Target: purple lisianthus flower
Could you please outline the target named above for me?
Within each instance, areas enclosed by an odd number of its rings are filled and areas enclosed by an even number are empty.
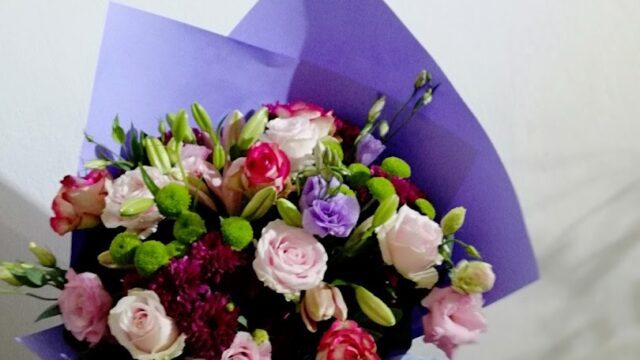
[[[301,209],[303,210],[311,206],[314,201],[320,199],[325,199],[328,195],[328,190],[336,187],[340,185],[339,181],[336,178],[332,178],[330,182],[327,182],[322,176],[318,175],[316,176],[309,177],[306,181],[302,191],[299,203]]]
[[[371,134],[367,134],[358,144],[356,151],[356,160],[361,163],[367,166],[371,165],[385,149],[386,147],[383,143]]]
[[[360,205],[355,197],[340,193],[328,199],[318,199],[313,201],[310,206],[303,211],[303,227],[309,233],[323,237],[330,235],[338,237],[348,237],[356,224],[360,214]]]

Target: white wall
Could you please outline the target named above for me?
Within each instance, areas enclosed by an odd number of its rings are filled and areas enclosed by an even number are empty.
[[[542,272],[542,280],[487,309],[491,329],[480,344],[462,349],[457,359],[563,359],[637,359],[640,349],[640,274],[634,260],[640,256],[640,215],[636,207],[640,202],[640,142],[640,69],[640,3],[636,0],[469,0],[447,1],[390,0],[390,5],[433,55],[486,128],[511,175],[519,195]],[[0,0],[0,258],[27,258],[26,242],[34,239],[55,249],[63,260],[68,257],[69,238],[58,238],[48,229],[49,203],[58,186],[56,180],[75,169],[82,131],[87,112],[107,4],[106,0],[92,1]],[[127,0],[121,2],[224,34],[228,33],[255,1],[223,1]],[[31,323],[41,305],[33,300],[0,296],[0,359],[29,359],[31,355],[13,343],[12,337],[46,326]]]

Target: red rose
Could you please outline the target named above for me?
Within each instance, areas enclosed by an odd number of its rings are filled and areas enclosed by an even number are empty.
[[[246,159],[244,167],[244,174],[248,182],[249,188],[259,188],[269,186],[275,186],[278,192],[282,191],[289,176],[290,170],[290,161],[284,152],[275,143],[262,142],[258,142],[250,147],[246,155]]]
[[[54,213],[54,217],[50,218],[50,225],[55,232],[61,235],[73,230],[93,227],[100,223],[100,216],[105,206],[105,198],[107,194],[105,187],[105,183],[109,175],[106,170],[94,170],[84,177],[65,176],[61,182],[62,186],[53,201],[52,206]]]
[[[336,320],[322,338],[319,345],[316,360],[344,360],[351,359],[378,360],[381,358],[376,354],[377,347],[373,337],[367,332],[358,326],[356,322],[351,320],[343,321]]]

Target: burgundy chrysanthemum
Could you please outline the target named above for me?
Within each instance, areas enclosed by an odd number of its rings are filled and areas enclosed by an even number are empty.
[[[149,288],[157,293],[169,316],[175,320],[179,330],[187,335],[187,346],[192,356],[200,358],[213,359],[219,359],[223,351],[229,347],[233,341],[237,328],[238,308],[226,307],[231,300],[228,295],[215,290],[215,286],[220,283],[223,275],[231,272],[246,262],[240,253],[236,252],[222,242],[218,233],[210,233],[194,244],[185,256],[172,260],[167,267],[156,274],[149,283]]]
[[[390,175],[386,172],[378,165],[372,165],[371,168],[371,172],[373,176],[379,176],[384,177],[390,180],[394,186],[397,194],[399,198],[401,204],[413,204],[417,199],[426,197],[425,196],[424,192],[418,188],[415,184],[408,179],[399,178],[399,177]]]

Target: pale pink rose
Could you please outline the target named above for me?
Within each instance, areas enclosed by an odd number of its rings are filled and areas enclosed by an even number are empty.
[[[249,332],[238,332],[235,337],[234,340],[229,349],[225,350],[221,356],[221,360],[271,360],[272,347],[268,340],[258,345]]]
[[[73,230],[78,229],[90,228],[99,224],[100,220],[100,216],[105,206],[105,197],[107,194],[105,187],[109,174],[107,170],[93,170],[84,177],[65,176],[61,183],[62,185],[52,203],[52,209],[54,212],[54,217],[50,218],[50,225],[55,232],[61,235]]]
[[[467,295],[459,293],[450,287],[445,288],[434,288],[428,296],[422,300],[422,305],[429,309],[429,313],[423,317],[424,341],[433,343],[445,352],[451,360],[454,350],[460,345],[471,343],[475,342],[481,332],[486,331],[486,324],[485,319],[481,311],[483,303],[482,295],[478,294]]]
[[[263,230],[257,245],[253,267],[259,279],[268,287],[281,294],[298,294],[303,290],[308,290],[320,284],[327,269],[328,256],[322,244],[310,234],[300,228],[289,226],[281,220],[276,220],[269,223]]]
[[[331,326],[321,339],[317,351],[316,360],[360,359],[363,360],[379,360],[380,358],[377,353],[377,346],[372,336],[358,325],[354,320],[342,321],[336,320]]]
[[[308,330],[312,332],[317,332],[317,322],[327,320],[334,317],[338,320],[343,321],[347,319],[347,306],[339,289],[326,283],[322,282],[321,284],[305,292],[304,298],[301,304],[300,312],[304,323]]]
[[[86,341],[93,345],[97,344],[103,337],[107,330],[107,317],[112,303],[112,299],[108,292],[104,289],[100,279],[96,274],[86,272],[77,275],[73,269],[69,269],[66,274],[67,281],[58,299],[58,303],[62,316],[65,328],[70,331],[75,338],[81,341]]]
[[[299,102],[292,104],[270,106],[270,111],[278,116],[278,118],[271,120],[267,123],[267,128],[263,137],[263,141],[276,143],[287,156],[291,163],[291,171],[295,172],[301,170],[306,166],[313,165],[313,158],[312,153],[314,148],[320,139],[331,134],[334,129],[334,118],[331,112],[326,112],[322,109],[314,105]]]
[[[407,278],[416,282],[419,287],[431,288],[438,281],[437,272],[432,269],[435,265],[439,265],[443,259],[438,250],[438,246],[442,243],[443,235],[440,225],[404,204],[392,218],[376,230],[380,248],[384,262],[388,265],[393,265],[400,274]]]
[[[186,336],[179,333],[173,319],[168,317],[156,293],[152,291],[139,289],[133,289],[128,291],[128,296],[122,298],[109,313],[108,322],[110,330],[120,345],[126,348],[134,359],[145,360],[168,360],[180,356],[184,348]]]
[[[146,211],[138,215],[126,217],[120,216],[120,208],[126,201],[138,198],[148,198],[153,199],[153,196],[145,185],[139,168],[136,169],[126,172],[116,179],[112,181],[107,181],[106,186],[108,194],[106,198],[106,205],[102,213],[102,221],[107,228],[115,228],[121,226],[127,228],[127,230],[138,233],[141,238],[145,238],[157,230],[157,225],[163,218],[155,204]],[[164,175],[157,168],[145,166],[145,170],[160,189],[171,182],[168,176]]]

